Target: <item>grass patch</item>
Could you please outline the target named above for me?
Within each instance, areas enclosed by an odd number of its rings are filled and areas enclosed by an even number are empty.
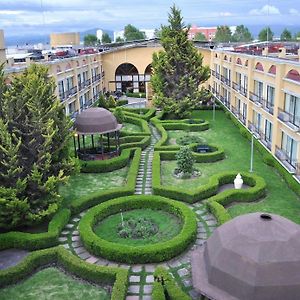
[[[46,300],[67,299],[77,299],[94,300],[92,299],[107,300],[111,298],[107,291],[103,288],[75,278],[53,267],[52,267],[41,270],[19,284],[7,287],[0,290],[0,299],[7,300],[14,299],[23,300],[48,299]]]
[[[69,204],[74,200],[81,197],[100,190],[108,190],[116,187],[120,187],[125,185],[128,172],[128,166],[111,172],[105,173],[81,173],[70,177],[67,184],[59,186],[59,193],[63,199],[63,206],[67,206]]]
[[[123,219],[146,217],[144,218],[151,219],[158,227],[158,232],[154,235],[144,239],[139,239],[121,238],[118,234],[117,228],[121,221],[121,214],[115,214],[108,217],[101,222],[95,226],[94,231],[99,237],[108,241],[127,245],[136,246],[146,245],[169,240],[180,232],[182,225],[180,219],[176,216],[172,214],[168,213],[164,211],[148,209],[138,209],[129,211],[123,213]]]
[[[136,132],[142,132],[141,128],[140,127],[140,126],[130,123],[125,122],[122,124],[123,126],[121,130],[122,131],[131,132],[129,133]]]
[[[195,179],[193,184],[191,179],[178,182],[169,172],[173,172],[176,162],[167,161],[163,166],[163,184],[169,184],[187,188],[194,184],[204,184],[207,177],[223,171],[234,171],[238,172],[245,171],[249,171],[250,163],[250,142],[246,139],[242,137],[237,127],[228,119],[223,111],[216,111],[216,121],[212,120],[212,111],[194,111],[192,117],[205,119],[210,122],[210,129],[205,131],[194,133],[205,139],[208,144],[215,144],[220,146],[224,149],[226,156],[224,160],[213,163],[207,163],[195,164],[195,167],[199,169],[202,173],[200,177]],[[300,204],[299,197],[292,191],[288,187],[283,179],[274,168],[270,167],[263,163],[262,157],[256,149],[254,152],[254,173],[264,178],[267,185],[267,196],[261,201],[253,203],[245,203],[232,205],[229,209],[229,213],[233,217],[243,214],[260,211],[275,213],[285,217],[297,223],[300,223]],[[178,137],[178,131],[172,131],[170,137]],[[186,134],[183,130],[182,135]],[[169,171],[165,170],[167,167]]]

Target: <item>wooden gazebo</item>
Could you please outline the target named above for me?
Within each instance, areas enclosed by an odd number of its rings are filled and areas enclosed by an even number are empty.
[[[118,123],[114,115],[109,111],[103,108],[95,107],[87,109],[78,115],[76,117],[74,124],[74,141],[75,155],[84,160],[103,159],[115,155],[119,155],[120,144],[119,135],[120,130],[123,125]],[[111,145],[111,138],[115,139],[114,146]],[[88,135],[91,139],[87,140]]]

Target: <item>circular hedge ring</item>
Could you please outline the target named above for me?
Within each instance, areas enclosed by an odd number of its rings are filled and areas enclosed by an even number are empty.
[[[196,239],[197,229],[196,214],[184,204],[180,202],[168,199],[163,197],[151,195],[135,195],[117,198],[98,205],[89,210],[83,217],[79,224],[79,231],[81,239],[86,249],[95,255],[104,257],[110,260],[126,263],[140,263],[159,262],[168,260],[181,253]],[[99,237],[94,231],[94,226],[109,216],[120,212],[120,210],[124,211],[128,211],[136,209],[143,209],[145,208],[156,210],[162,210],[175,215],[181,219],[182,223],[182,228],[178,235],[167,241],[155,243],[150,245],[137,246],[133,246],[110,242]]]

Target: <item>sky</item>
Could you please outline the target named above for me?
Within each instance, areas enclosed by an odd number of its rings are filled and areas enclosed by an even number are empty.
[[[162,0],[135,0],[131,1],[113,0],[0,0],[0,29],[4,29],[6,36],[38,34],[47,34],[53,32],[83,31],[93,28],[120,30],[129,23],[139,28],[159,28],[161,24],[166,24],[169,10],[173,3],[182,10],[182,15],[186,24],[202,26],[221,25],[259,25],[263,26],[270,25],[300,26],[300,0],[271,0],[267,1],[261,0],[185,0],[176,1]]]

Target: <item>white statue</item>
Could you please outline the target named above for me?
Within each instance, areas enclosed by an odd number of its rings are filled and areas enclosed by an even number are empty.
[[[241,189],[243,185],[243,180],[239,172],[234,180],[234,185],[235,189]]]

